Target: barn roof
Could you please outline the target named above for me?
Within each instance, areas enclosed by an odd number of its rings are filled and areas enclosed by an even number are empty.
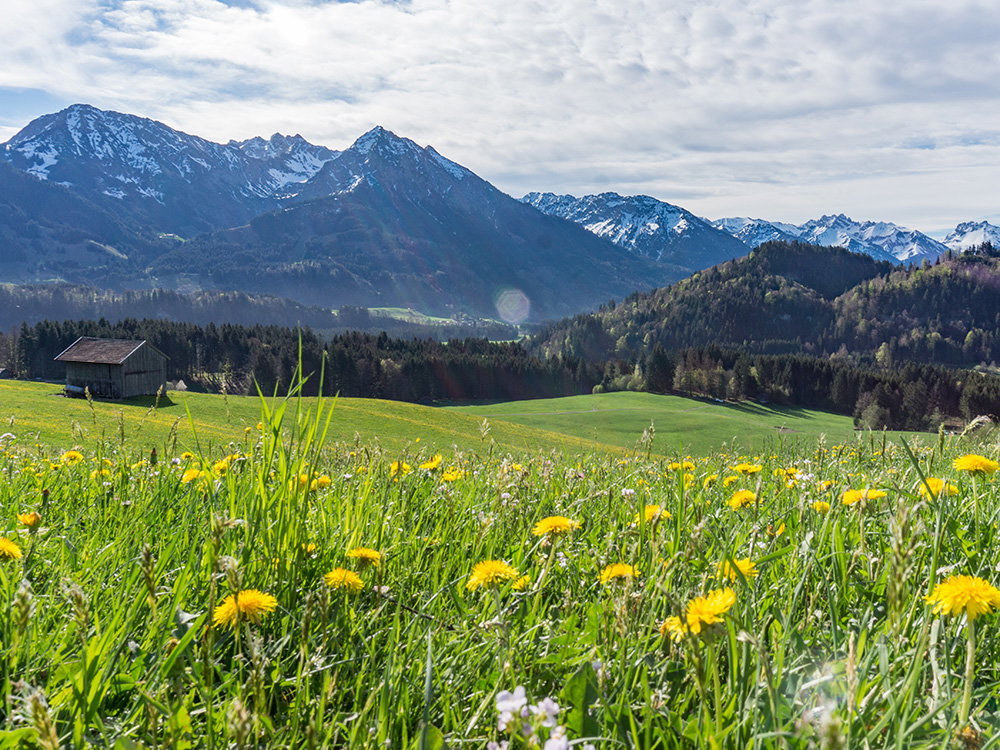
[[[138,349],[144,345],[166,358],[164,354],[144,340],[105,339],[90,337],[81,337],[55,358],[56,361],[106,364],[120,364]]]

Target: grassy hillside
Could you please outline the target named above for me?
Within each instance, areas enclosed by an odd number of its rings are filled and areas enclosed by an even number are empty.
[[[813,440],[824,433],[832,443],[848,440],[853,432],[850,418],[811,410],[743,404],[723,404],[679,397],[628,392],[475,406],[437,408],[383,400],[340,398],[335,405],[327,442],[366,445],[377,441],[386,451],[417,453],[422,450],[478,450],[495,442],[497,451],[516,453],[558,450],[570,453],[617,452],[634,448],[651,421],[655,424],[654,454],[715,451],[725,445],[752,450],[778,438]],[[29,440],[58,448],[95,445],[102,440],[122,441],[123,435],[133,448],[161,446],[175,438],[180,449],[209,448],[247,440],[254,432],[261,413],[260,399],[173,391],[154,408],[154,399],[135,399],[122,402],[93,402],[62,398],[58,385],[0,380],[0,429],[15,433],[22,442]],[[489,421],[488,435],[482,437],[483,418]],[[304,408],[314,408],[315,399],[303,399]]]
[[[999,533],[996,528],[997,437],[943,438],[924,448],[857,440],[840,447],[783,443],[756,455],[716,450],[681,462],[639,455],[544,455],[515,460],[478,451],[405,469],[383,452],[321,451],[310,420],[286,411],[228,455],[185,456],[167,444],[155,464],[136,455],[140,442],[128,436],[109,450],[55,451],[0,436],[0,591],[6,611],[0,622],[0,705],[11,707],[0,731],[0,748],[237,749],[277,748],[587,750],[813,750],[819,748],[996,748],[1000,730],[1000,640],[997,635]],[[95,431],[118,413],[127,432],[148,408],[55,399],[49,386],[4,383],[0,404],[46,410],[20,418],[63,422],[90,416]],[[337,404],[337,431],[362,415],[402,436],[431,435],[428,418],[445,431],[478,419],[451,409],[377,412],[388,404]],[[198,414],[200,429],[237,430],[254,402],[178,396]],[[644,417],[670,402],[623,393]],[[140,435],[180,409],[179,402],[150,415]],[[722,406],[691,403],[703,423]],[[545,403],[521,404],[508,408],[540,412]],[[581,398],[583,406],[617,402]]]
[[[23,442],[31,441],[60,448],[92,446],[105,439],[128,442],[130,448],[149,449],[173,440],[174,433],[180,450],[200,448],[209,453],[211,447],[246,441],[255,431],[261,415],[260,399],[173,391],[154,408],[154,398],[88,404],[87,400],[63,398],[59,385],[0,380],[0,431],[11,431]],[[476,450],[495,442],[499,451],[520,453],[556,449],[569,453],[618,452],[616,446],[599,444],[584,436],[554,432],[513,422],[491,421],[485,441],[481,432],[482,418],[403,402],[343,398],[336,401],[326,443],[370,444],[377,442],[387,451],[417,453],[421,450]],[[303,409],[315,408],[316,399],[302,399]]]
[[[813,410],[779,406],[764,406],[752,403],[731,404],[673,396],[626,392],[613,393],[504,403],[480,406],[455,407],[448,410],[458,415],[473,415],[497,424],[501,420],[626,448],[633,448],[645,430],[653,423],[655,432],[652,448],[654,453],[669,454],[680,452],[700,453],[717,450],[726,444],[735,448],[753,449],[777,438],[790,439],[807,438],[811,443],[823,433],[833,443],[852,439],[853,421],[848,417]]]

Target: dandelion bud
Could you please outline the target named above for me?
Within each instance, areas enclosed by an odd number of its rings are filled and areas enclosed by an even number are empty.
[[[17,515],[19,522],[25,525],[32,534],[36,533],[41,522],[42,518],[40,514],[34,511],[25,513],[21,513]]]

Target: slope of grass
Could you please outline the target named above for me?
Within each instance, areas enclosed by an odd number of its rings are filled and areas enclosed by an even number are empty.
[[[131,399],[119,402],[63,398],[58,385],[15,381],[0,381],[0,431],[14,432],[22,442],[35,442],[59,448],[94,446],[102,441],[127,442],[133,448],[161,447],[168,442],[190,450],[212,453],[213,446],[244,442],[254,437],[262,408],[259,398],[171,391],[158,402],[152,398]],[[598,444],[584,436],[567,434],[513,422],[490,420],[489,431],[484,438],[481,417],[407,403],[367,399],[340,398],[336,402],[326,444],[368,445],[377,442],[387,452],[400,453],[427,450],[483,450],[495,443],[494,451],[519,453],[558,450],[569,453],[620,452],[615,446]],[[304,399],[307,405],[315,404],[315,399]]]
[[[724,444],[736,448],[754,449],[775,441],[779,436],[784,440],[805,439],[812,442],[822,434],[835,443],[853,439],[853,424],[851,418],[815,410],[749,403],[731,404],[674,396],[627,392],[544,399],[475,406],[448,407],[449,412],[488,418],[492,423],[502,420],[627,448],[633,448],[645,429],[653,423],[656,432],[652,446],[653,453],[703,452],[721,449]]]
[[[40,419],[90,418],[95,432],[119,412],[126,437],[103,452],[36,450],[26,435],[0,438],[0,594],[7,610],[0,622],[0,705],[7,707],[0,748],[147,749],[350,748],[354,750],[505,747],[645,750],[869,748],[995,748],[1000,731],[1000,644],[997,611],[996,434],[973,440],[942,436],[923,449],[859,439],[840,447],[785,443],[761,455],[717,451],[680,462],[642,456],[539,456],[516,460],[480,452],[401,469],[395,456],[322,450],[323,413],[301,414],[299,402],[274,403],[236,451],[189,456],[167,444],[154,464],[127,431],[143,436],[163,414],[140,407],[70,402],[47,395],[45,386],[0,389],[4,408],[36,398]],[[179,396],[207,429],[238,429],[254,402]],[[398,422],[360,403],[362,414],[407,436],[427,423]],[[477,417],[437,409],[442,429]],[[353,418],[339,403],[333,420]]]

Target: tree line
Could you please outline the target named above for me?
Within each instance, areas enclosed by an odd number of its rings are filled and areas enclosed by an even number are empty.
[[[33,325],[22,324],[16,332],[0,335],[0,359],[15,377],[57,380],[65,376],[65,365],[53,359],[80,336],[146,340],[168,356],[167,380],[182,380],[189,389],[252,395],[258,386],[266,393],[287,393],[299,365],[308,378],[304,393],[426,402],[445,400],[514,400],[590,393],[603,377],[602,365],[575,360],[542,360],[528,353],[521,343],[469,338],[439,342],[432,339],[404,339],[358,332],[335,334],[324,340],[309,328],[295,329],[280,326],[200,325],[155,319],[127,319],[113,323],[103,319],[95,321],[41,321]]]
[[[900,366],[860,365],[845,358],[823,358],[800,354],[763,354],[712,346],[669,350],[660,343],[634,361],[614,358],[599,362],[564,357],[538,358],[519,343],[467,338],[442,343],[429,339],[403,339],[358,332],[338,334],[324,340],[308,328],[296,329],[281,326],[199,325],[150,319],[114,322],[100,321],[41,321],[0,337],[0,362],[19,377],[57,380],[65,376],[64,365],[53,359],[80,336],[145,339],[168,356],[168,380],[182,380],[191,389],[239,394],[287,392],[300,365],[308,378],[303,393],[386,399],[428,403],[445,400],[515,400],[628,390],[683,394],[735,401],[748,400],[815,408],[853,416],[859,427],[933,431],[946,421],[1000,414],[1000,376],[919,363]]]
[[[912,362],[897,368],[857,365],[845,359],[831,359],[802,355],[766,355],[709,347],[694,347],[672,354],[658,345],[649,358],[641,360],[637,366],[646,390],[679,393],[731,400],[751,400],[812,408],[853,416],[857,426],[869,428],[918,431],[937,430],[942,424],[960,419],[966,421],[981,415],[1000,415],[1000,378],[995,375]],[[603,386],[614,388],[614,382]]]

